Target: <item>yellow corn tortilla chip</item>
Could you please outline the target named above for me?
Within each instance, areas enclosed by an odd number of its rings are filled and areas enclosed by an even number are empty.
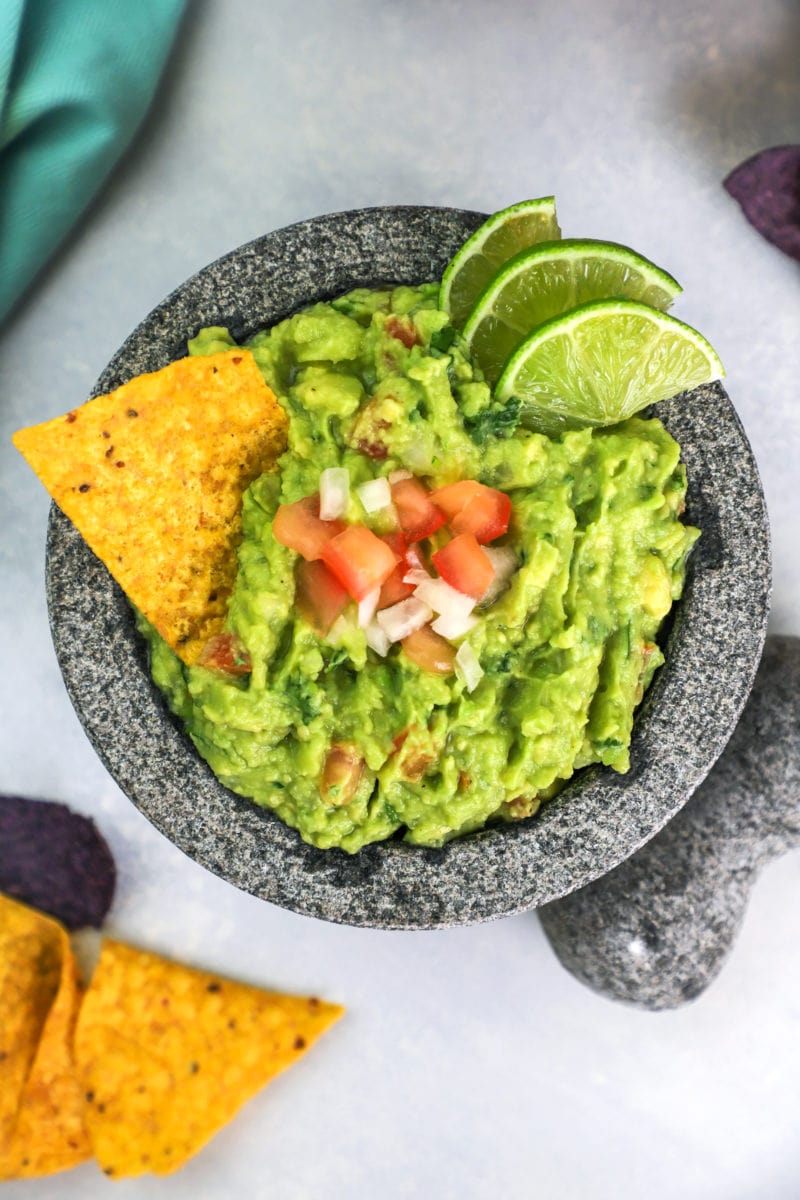
[[[58,992],[61,975],[62,953],[62,931],[56,922],[29,908],[4,896],[0,896],[0,1150],[6,1145],[15,1125],[21,1096],[32,1065],[46,1019]]]
[[[343,1008],[317,1000],[268,992],[179,964],[111,940],[106,940],[79,1015],[75,1044],[76,1067],[86,1096],[86,1122],[94,1153],[103,1172],[116,1179],[150,1172],[160,1175],[176,1171],[234,1116],[240,1107],[276,1075],[297,1060],[342,1013]]]
[[[12,439],[56,502],[133,602],[186,664],[194,663],[207,641],[221,630],[236,574],[235,549],[241,537],[241,496],[252,480],[273,465],[286,444],[286,416],[263,378],[250,351],[238,349],[229,352],[180,359],[159,371],[143,375],[61,417],[17,432]]]
[[[84,1103],[72,1059],[72,1040],[81,995],[67,931],[51,919],[0,896],[0,1057],[5,1054],[0,1066],[0,1180],[40,1176],[67,1169],[91,1156],[83,1120]]]

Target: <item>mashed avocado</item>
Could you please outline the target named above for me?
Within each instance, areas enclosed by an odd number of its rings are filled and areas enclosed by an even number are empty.
[[[228,627],[246,649],[252,669],[244,676],[182,663],[149,628],[153,677],[222,784],[274,811],[313,845],[353,851],[402,829],[411,843],[433,846],[495,820],[528,817],[576,771],[593,762],[626,772],[633,714],[663,656],[655,640],[661,623],[682,590],[686,557],[699,532],[680,523],[686,484],[678,446],[658,420],[634,418],[611,428],[571,432],[554,441],[520,427],[518,407],[498,407],[436,302],[438,285],[380,291],[359,290],[302,311],[246,343],[289,416],[289,445],[278,466],[252,484],[245,496],[238,579],[229,612]],[[509,585],[466,636],[484,672],[471,692],[459,676],[430,673],[411,662],[397,645],[383,658],[369,647],[354,618],[339,620],[325,639],[319,636],[294,608],[296,554],[274,538],[271,525],[278,506],[317,493],[323,468],[348,467],[353,485],[405,468],[434,487],[474,478],[511,496],[512,522],[501,542],[514,548],[519,566]],[[344,747],[360,761],[353,795],[321,794],[320,783],[332,750]],[[234,345],[226,329],[211,327],[189,342],[191,354],[215,353]],[[353,489],[349,520],[366,520]]]

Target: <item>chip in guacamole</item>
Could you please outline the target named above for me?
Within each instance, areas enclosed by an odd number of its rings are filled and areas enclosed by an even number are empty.
[[[65,512],[135,605],[185,664],[193,663],[210,638],[221,631],[236,573],[234,550],[241,536],[241,497],[247,485],[271,467],[285,444],[286,419],[248,350],[232,350],[201,358],[183,358],[155,372],[144,374],[58,418],[17,432],[13,440],[61,509]]]

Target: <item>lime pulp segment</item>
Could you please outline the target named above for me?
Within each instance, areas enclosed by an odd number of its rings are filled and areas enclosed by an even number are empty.
[[[560,239],[560,233],[553,196],[519,202],[494,214],[467,240],[445,269],[440,286],[439,307],[450,313],[453,324],[460,329],[481,292],[491,278],[504,263],[526,247],[539,242]]]
[[[504,264],[483,290],[464,326],[464,336],[489,383],[496,382],[512,352],[535,327],[560,314],[588,302],[599,299],[632,299],[666,310],[681,290],[680,285],[666,272],[630,248],[616,243],[584,239],[571,239],[529,247]]]
[[[588,303],[538,327],[516,349],[499,379],[495,393],[500,402],[516,397],[522,402],[523,421],[527,426],[554,437],[568,429],[609,425],[625,419],[647,406],[723,376],[723,364],[707,340],[690,326],[641,302],[626,300],[604,300]]]

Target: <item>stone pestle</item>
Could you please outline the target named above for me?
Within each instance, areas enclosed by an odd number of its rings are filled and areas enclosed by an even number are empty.
[[[752,887],[763,865],[800,843],[800,637],[770,636],[747,704],[724,753],[691,799],[663,831],[616,869],[592,883],[537,910],[543,927],[561,963],[582,982],[610,997],[653,1010],[674,1008],[697,997],[721,970],[742,922]]]

